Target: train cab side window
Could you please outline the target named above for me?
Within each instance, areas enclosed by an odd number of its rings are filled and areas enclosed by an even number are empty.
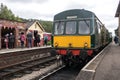
[[[57,22],[56,24],[55,22],[54,34],[63,34],[64,30],[64,22]]]
[[[75,34],[76,32],[76,22],[74,21],[68,21],[70,22],[66,22],[66,29],[65,33],[68,34]]]
[[[79,34],[90,34],[90,21],[85,20],[83,21],[79,21],[79,25],[78,28],[79,26],[79,31],[78,29]]]

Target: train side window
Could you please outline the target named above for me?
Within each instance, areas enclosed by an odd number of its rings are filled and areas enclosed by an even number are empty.
[[[97,24],[98,28],[98,32],[100,35],[101,31],[101,26],[98,22]]]
[[[90,34],[90,21],[85,20],[83,21],[79,21],[79,27],[78,25],[79,28],[79,32],[78,30],[79,34]]]
[[[76,22],[74,21],[69,21],[71,22],[66,22],[66,29],[65,33],[68,34],[75,34],[76,32]]]
[[[54,34],[63,34],[64,30],[64,22],[57,22],[56,24],[55,22]]]

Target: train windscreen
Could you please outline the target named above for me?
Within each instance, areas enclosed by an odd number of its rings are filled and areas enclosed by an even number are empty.
[[[57,35],[58,33],[58,35],[61,34],[63,34],[64,30],[64,22],[57,22],[56,21],[55,26],[54,30],[55,28],[54,33],[55,34]]]
[[[78,30],[79,34],[90,34],[90,21],[84,20],[83,21],[79,21],[79,23]]]
[[[75,34],[76,32],[76,21],[69,21],[71,22],[66,22],[66,29],[65,33],[68,34]]]

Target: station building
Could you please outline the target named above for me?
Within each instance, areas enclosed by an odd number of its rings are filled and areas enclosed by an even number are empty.
[[[115,17],[118,17],[118,27],[115,31],[115,33],[118,37],[119,36],[120,39],[120,0],[115,14]]]
[[[14,21],[8,20],[0,19],[0,49],[2,49],[6,47],[5,45],[4,38],[5,40],[5,35],[8,34],[13,33],[15,36],[15,40],[14,47],[16,47],[16,48],[20,46],[20,40],[19,40],[21,32],[22,32],[26,35],[28,31],[31,31],[34,35],[34,31],[35,33],[37,30],[38,34],[40,34],[42,39],[43,35],[43,34],[45,31],[41,24],[40,25],[39,21],[35,21],[21,22]]]

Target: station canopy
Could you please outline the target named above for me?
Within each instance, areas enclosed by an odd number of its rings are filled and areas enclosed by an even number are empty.
[[[22,25],[22,27],[26,25],[24,23],[16,22],[17,21],[4,20],[0,19],[0,27],[5,28],[21,28]]]
[[[119,17],[120,13],[120,1],[117,8],[117,10],[115,16],[115,17]]]

